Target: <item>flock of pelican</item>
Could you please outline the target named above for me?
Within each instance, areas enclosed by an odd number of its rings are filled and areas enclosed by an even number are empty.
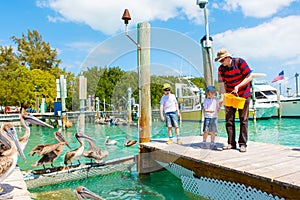
[[[59,157],[63,150],[63,146],[67,146],[71,150],[64,155],[64,163],[65,167],[62,169],[68,169],[69,164],[71,164],[77,160],[80,165],[80,158],[85,157],[95,161],[97,163],[102,163],[102,159],[108,156],[108,151],[99,149],[95,144],[94,139],[82,133],[76,132],[75,137],[79,144],[78,148],[72,150],[69,144],[62,135],[61,130],[54,132],[54,136],[57,141],[55,144],[42,144],[38,145],[31,150],[29,154],[32,156],[36,154],[42,157],[31,166],[38,166],[42,165],[44,169],[46,169],[45,164],[49,163],[54,169],[53,163],[55,159]],[[31,124],[53,128],[52,126],[27,113],[23,113],[19,115],[21,124],[25,129],[25,132],[23,136],[19,138],[16,129],[12,123],[4,123],[1,125],[0,136],[0,183],[13,172],[16,166],[18,158],[18,154],[26,163],[26,159],[24,154],[24,150],[30,138],[30,129],[29,125]],[[74,190],[78,199],[90,198],[99,199],[103,199],[82,186],[80,186]],[[127,135],[123,145],[127,147],[137,144],[137,140],[128,140]],[[106,145],[115,145],[119,142],[115,140],[110,140],[108,135],[105,142]],[[89,147],[85,152],[84,139],[88,141]],[[1,186],[0,188],[0,195],[1,193]]]

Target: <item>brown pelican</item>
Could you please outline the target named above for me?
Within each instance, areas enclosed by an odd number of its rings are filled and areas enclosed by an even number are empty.
[[[36,153],[40,156],[42,156],[43,157],[36,162],[37,163],[32,164],[32,166],[38,166],[43,165],[43,166],[45,170],[45,163],[51,163],[51,165],[54,169],[53,163],[54,159],[55,159],[62,153],[62,149],[64,145],[67,145],[71,150],[71,148],[68,143],[65,139],[60,131],[56,131],[58,132],[54,132],[54,136],[58,143],[54,144],[42,144],[35,147],[31,150],[29,154],[32,156]]]
[[[25,134],[19,139],[20,145],[22,149],[23,150],[24,150],[28,142],[30,135],[30,129],[29,124],[31,124],[43,126],[50,127],[48,128],[52,128],[54,127],[50,125],[31,115],[27,113],[23,113],[21,114],[20,115],[20,120],[22,125],[24,126],[25,130]]]
[[[12,123],[5,123],[1,125],[1,130],[0,134],[2,135],[2,139],[7,141],[3,142],[6,143],[11,147],[9,148],[5,151],[3,151],[0,157],[0,182],[1,182],[14,171],[18,158],[18,152],[24,161],[26,161],[23,151],[20,146],[17,135],[16,131]]]
[[[86,135],[82,133],[78,133],[78,131],[75,135],[75,136],[78,141],[80,145],[77,149],[71,151],[66,153],[64,161],[65,166],[69,166],[68,165],[70,162],[72,166],[72,162],[78,160],[79,165],[80,163],[79,158],[83,155],[84,149],[84,143],[83,138],[85,138],[89,140],[93,140],[93,139]]]
[[[76,196],[78,199],[79,200],[88,199],[103,200],[104,200],[103,198],[92,192],[86,188],[82,186],[78,186],[74,191]]]
[[[126,136],[126,138],[124,142],[124,146],[128,146],[126,147],[131,146],[132,146],[136,144],[138,142],[135,140],[128,140],[128,136]]]
[[[87,151],[83,153],[83,157],[84,156],[91,159],[91,160],[94,159],[96,160],[96,163],[101,163],[103,158],[108,156],[108,151],[99,149],[95,144],[93,141],[89,140],[87,140],[89,144],[89,147]]]
[[[109,136],[107,136],[105,142],[106,145],[116,145],[117,143],[117,141],[115,140],[109,140]]]

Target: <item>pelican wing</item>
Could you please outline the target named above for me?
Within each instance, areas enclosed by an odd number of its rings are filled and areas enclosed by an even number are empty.
[[[44,149],[46,145],[44,144],[40,144],[42,145],[39,145],[35,147],[31,150],[29,154],[32,156],[36,153],[39,155],[41,155],[42,150]]]
[[[13,159],[11,157],[7,156],[1,156],[0,159],[0,177],[11,167],[13,163]]]
[[[41,152],[39,153],[42,155],[49,154],[47,153],[53,152],[57,150],[61,150],[62,148],[66,143],[67,142],[60,142],[62,143],[55,144],[45,145],[45,146]]]

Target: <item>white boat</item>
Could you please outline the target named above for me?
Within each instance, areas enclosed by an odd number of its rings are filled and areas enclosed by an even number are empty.
[[[282,95],[279,95],[277,89],[269,84],[265,81],[256,81],[254,84],[255,93],[256,101],[259,105],[261,103],[278,104],[280,109],[279,110],[278,109],[274,111],[273,116],[278,116],[278,112],[280,112],[281,113],[281,117],[300,117],[300,97],[286,97]]]

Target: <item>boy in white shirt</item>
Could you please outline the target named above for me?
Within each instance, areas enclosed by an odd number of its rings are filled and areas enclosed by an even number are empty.
[[[161,120],[164,121],[166,120],[166,125],[168,129],[168,133],[169,139],[167,140],[167,144],[169,144],[173,142],[172,129],[174,126],[177,139],[177,144],[182,144],[179,134],[178,117],[180,117],[180,113],[178,108],[178,104],[176,98],[174,94],[171,94],[171,87],[170,85],[166,83],[162,88],[164,92],[164,96],[162,96],[160,103],[160,110]],[[164,118],[163,112],[165,113],[165,117]]]
[[[203,105],[204,117],[205,117],[204,121],[203,132],[204,132],[203,136],[203,140],[202,147],[207,147],[206,140],[207,140],[207,136],[210,135],[211,137],[210,149],[216,149],[216,146],[214,142],[215,140],[215,134],[217,131],[217,120],[219,108],[218,100],[216,98],[215,93],[216,95],[216,90],[214,86],[208,86],[206,90],[207,98],[205,98]]]

